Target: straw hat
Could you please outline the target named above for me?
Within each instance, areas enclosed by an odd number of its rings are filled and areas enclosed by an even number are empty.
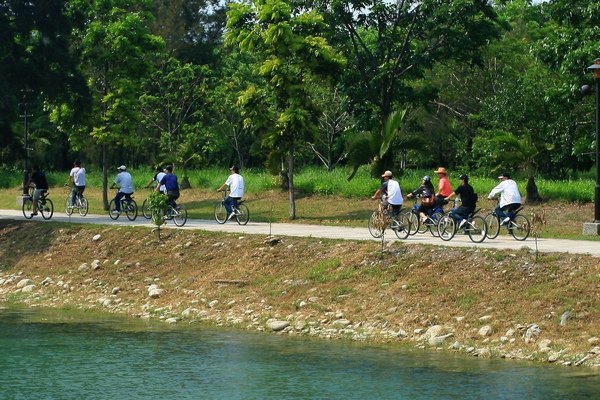
[[[447,175],[447,171],[446,168],[442,167],[438,167],[438,169],[433,172],[437,174],[442,174]]]

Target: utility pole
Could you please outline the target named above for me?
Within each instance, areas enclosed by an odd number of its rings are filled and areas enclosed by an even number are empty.
[[[33,115],[28,113],[28,95],[33,91],[30,89],[22,89],[23,98],[23,102],[19,104],[23,110],[23,114],[19,116],[24,119],[24,142],[25,154],[23,176],[23,195],[28,195],[29,191],[26,185],[29,175],[29,145],[28,141],[29,119]]]

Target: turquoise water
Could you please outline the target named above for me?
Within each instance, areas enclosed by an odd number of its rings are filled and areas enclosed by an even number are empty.
[[[501,360],[482,360],[458,355],[403,350],[396,347],[325,341],[197,327],[187,328],[150,325],[108,317],[73,318],[50,311],[0,309],[0,399],[592,399],[600,397],[600,377],[595,371]]]

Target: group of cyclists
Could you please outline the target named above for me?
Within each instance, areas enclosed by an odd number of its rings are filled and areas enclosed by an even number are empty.
[[[443,206],[456,196],[460,197],[460,206],[453,208],[450,213],[460,229],[466,222],[468,218],[475,210],[478,197],[473,188],[469,183],[469,178],[465,173],[459,176],[460,184],[452,191],[446,168],[440,167],[433,172],[438,175],[438,182],[437,191],[434,187],[430,175],[423,176],[420,187],[407,194],[407,198],[420,197],[421,201],[417,209],[421,222],[425,222],[427,218],[435,208]],[[521,196],[516,182],[511,177],[507,172],[498,176],[500,183],[492,189],[487,198],[492,200],[496,195],[500,194],[499,202],[494,212],[500,219],[502,225],[506,225],[514,216],[515,211],[521,207]],[[382,183],[371,199],[380,199],[392,209],[391,216],[397,216],[400,212],[404,201],[399,183],[395,180],[391,171],[387,170],[382,176]]]
[[[180,190],[178,178],[173,172],[173,166],[169,165],[165,167],[157,167],[156,173],[146,186],[167,196],[167,204],[173,208],[177,207],[176,201],[180,196]],[[229,220],[236,215],[234,211],[244,195],[244,179],[239,173],[239,166],[233,165],[230,169],[230,174],[227,180],[217,189],[218,193],[229,187],[230,193],[223,199]],[[135,190],[132,177],[125,165],[120,165],[117,169],[117,175],[109,189],[118,188],[114,199],[115,207],[111,212],[117,215],[121,213],[121,199],[130,200]],[[45,175],[40,169],[38,165],[33,165],[25,187],[33,187],[32,200],[33,206],[31,216],[37,215],[38,203],[41,196],[48,191],[48,183]],[[68,208],[74,209],[77,196],[82,196],[86,187],[86,170],[82,166],[81,161],[76,160],[69,174],[68,183],[72,188]]]

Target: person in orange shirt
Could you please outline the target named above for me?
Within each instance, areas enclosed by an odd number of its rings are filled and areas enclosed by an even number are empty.
[[[444,199],[449,196],[452,192],[451,184],[447,177],[447,171],[444,167],[440,167],[434,171],[438,176],[439,180],[438,187],[436,194],[436,204],[440,205],[444,205],[448,203],[448,201]]]

